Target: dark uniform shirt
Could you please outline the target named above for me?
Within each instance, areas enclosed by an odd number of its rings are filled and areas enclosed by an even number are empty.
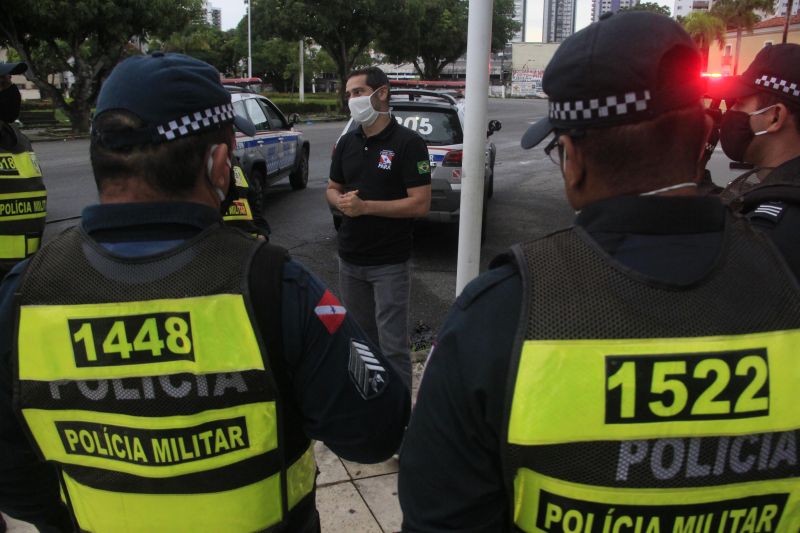
[[[376,136],[366,137],[361,127],[349,132],[340,138],[334,151],[329,179],[344,186],[346,191],[358,190],[361,200],[391,201],[408,197],[407,189],[431,184],[431,176],[428,151],[424,140],[413,131],[397,124],[392,116],[388,126]],[[352,218],[344,215],[338,237],[340,258],[350,263],[369,266],[401,263],[409,260],[412,246],[412,219],[366,215]]]
[[[330,302],[326,289],[318,279],[297,262],[289,260],[283,269],[281,317],[284,353],[289,371],[295,403],[303,414],[303,430],[309,438],[323,441],[337,454],[349,460],[366,463],[383,460],[397,449],[410,408],[407,390],[388,364],[387,386],[380,395],[369,400],[363,399],[348,370],[350,343],[353,339],[366,343],[366,337],[349,316],[332,332],[314,311],[324,297]],[[58,488],[52,467],[38,461],[12,410],[11,397],[11,352],[14,335],[13,297],[26,262],[17,265],[0,288],[0,510],[16,518],[35,522],[40,527],[64,522],[64,515],[58,504]],[[138,257],[163,252],[198,234],[204,228],[221,221],[216,210],[197,204],[181,203],[100,205],[88,207],[83,212],[82,225],[92,238],[117,256]]]
[[[511,495],[506,494],[500,461],[500,445],[504,441],[503,422],[509,366],[519,321],[523,294],[521,277],[513,265],[504,265],[481,275],[463,290],[442,326],[426,367],[415,410],[403,444],[400,461],[399,494],[404,517],[403,530],[413,532],[434,532],[447,531],[496,533],[507,530],[510,519],[507,512]],[[725,207],[715,198],[620,197],[595,203],[582,211],[575,220],[603,250],[623,267],[672,283],[685,283],[700,279],[714,266],[722,244]]]
[[[744,195],[742,209],[754,226],[768,235],[780,250],[794,274],[800,280],[800,156],[788,161],[777,167],[767,176],[761,184]]]

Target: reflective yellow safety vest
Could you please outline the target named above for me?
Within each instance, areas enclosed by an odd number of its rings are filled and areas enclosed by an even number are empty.
[[[12,126],[18,141],[15,147],[0,147],[0,269],[9,270],[18,262],[36,252],[39,248],[45,224],[47,201],[46,191],[42,178],[42,173],[30,142],[17,128]]]
[[[673,286],[647,279],[610,260],[581,228],[566,230],[514,249],[524,285],[522,329],[510,370],[506,417],[507,440],[503,453],[504,475],[513,500],[514,527],[527,532],[634,533],[797,533],[800,529],[800,350],[800,295],[776,249],[742,223],[729,220],[721,263],[701,282],[688,286]]]
[[[234,230],[217,224],[176,249],[145,261],[113,256],[77,228],[67,231],[34,256],[24,274],[19,290],[16,349],[15,404],[41,457],[59,465],[63,495],[79,528],[86,531],[204,531],[225,532],[272,531],[297,518],[295,510],[312,513],[316,467],[310,440],[286,439],[302,422],[286,417],[272,364],[281,354],[267,358],[263,346],[273,346],[256,326],[247,280],[250,266],[261,244]]]
[[[255,236],[257,232],[253,222],[254,219],[251,206],[248,200],[249,189],[249,185],[242,169],[239,165],[234,164],[233,169],[234,186],[236,187],[236,198],[228,207],[223,216],[225,223],[232,226],[240,229]]]

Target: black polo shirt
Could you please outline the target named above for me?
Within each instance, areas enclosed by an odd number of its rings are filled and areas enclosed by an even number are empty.
[[[360,199],[383,201],[402,199],[408,196],[407,189],[431,184],[431,174],[427,147],[423,139],[415,132],[398,124],[392,116],[388,126],[375,136],[367,137],[360,126],[340,138],[334,151],[330,173],[330,180],[343,185],[346,191],[358,190]],[[343,217],[338,238],[340,258],[349,263],[367,266],[402,263],[410,258],[412,243],[412,219],[365,215],[358,217]]]

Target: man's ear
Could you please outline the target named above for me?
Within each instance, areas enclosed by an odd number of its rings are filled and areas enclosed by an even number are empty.
[[[227,191],[229,186],[231,163],[231,155],[229,147],[226,143],[217,144],[214,150],[210,155],[211,159],[211,170],[209,174],[209,179],[214,186],[219,188],[223,191]]]
[[[769,125],[766,130],[770,132],[775,132],[779,131],[785,127],[793,127],[790,110],[784,104],[779,102],[775,106],[775,112]]]
[[[566,135],[561,135],[558,142],[562,147],[562,158],[561,162],[563,177],[566,185],[569,189],[576,190],[580,190],[585,184],[586,173],[582,154],[577,148],[572,138]]]

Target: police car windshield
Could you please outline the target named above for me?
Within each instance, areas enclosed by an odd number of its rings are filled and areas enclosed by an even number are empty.
[[[420,107],[400,107],[393,104],[393,116],[398,123],[420,134],[428,145],[444,145],[459,144],[463,142],[463,133],[459,119],[455,110],[442,108]]]

